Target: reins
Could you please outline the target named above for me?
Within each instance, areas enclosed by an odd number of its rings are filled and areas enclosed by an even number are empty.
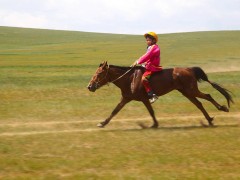
[[[125,72],[125,73],[114,80],[108,83],[112,83],[120,79],[133,69],[135,67],[131,67],[130,69]],[[109,66],[108,67],[109,69]]]

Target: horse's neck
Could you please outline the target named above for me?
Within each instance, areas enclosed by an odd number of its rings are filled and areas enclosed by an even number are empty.
[[[115,67],[110,67],[109,72],[110,78],[110,82],[112,82],[117,86],[120,88],[121,88],[123,83],[126,84],[128,79],[129,79],[130,74],[128,73],[124,75],[124,73],[125,73],[130,69],[125,68],[127,69],[119,68],[121,67],[117,67],[113,66]]]

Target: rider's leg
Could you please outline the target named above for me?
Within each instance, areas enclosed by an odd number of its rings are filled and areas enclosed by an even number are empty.
[[[143,74],[142,78],[142,82],[149,97],[151,103],[155,102],[158,98],[156,94],[155,94],[150,86],[150,82],[149,81],[152,74],[152,73],[151,71],[147,71]]]

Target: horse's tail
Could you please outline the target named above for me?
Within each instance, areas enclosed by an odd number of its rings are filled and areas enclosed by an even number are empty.
[[[199,67],[193,67],[192,69],[198,82],[201,82],[203,79],[203,81],[207,81],[209,83],[217,90],[226,98],[228,105],[228,107],[230,107],[230,103],[234,103],[234,102],[231,95],[229,94],[232,93],[228,90],[222,87],[218,84],[214,82],[209,81],[208,78],[208,77],[204,71]]]

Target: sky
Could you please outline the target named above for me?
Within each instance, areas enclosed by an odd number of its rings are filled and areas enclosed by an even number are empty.
[[[160,34],[167,33],[183,32],[202,31],[229,30],[240,30],[240,0],[0,0],[0,26],[26,27],[33,28],[67,30],[110,33],[125,34],[142,34],[146,32],[153,31]]]

